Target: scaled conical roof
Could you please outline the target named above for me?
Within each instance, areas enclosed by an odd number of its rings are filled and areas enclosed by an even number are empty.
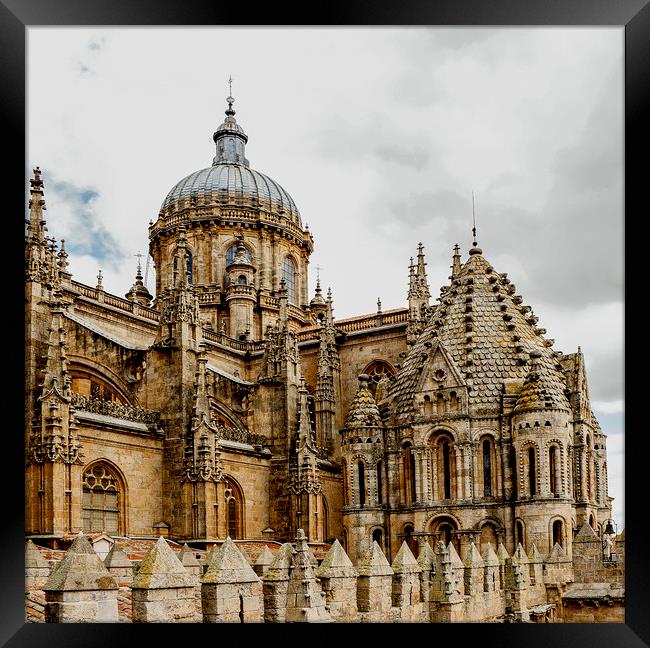
[[[359,388],[351,403],[345,420],[344,427],[348,429],[352,428],[373,427],[380,427],[383,425],[378,407],[374,398],[368,387],[369,376],[362,374],[359,377]]]
[[[470,412],[476,414],[500,411],[504,380],[513,379],[525,380],[529,373],[529,357],[531,351],[539,351],[537,363],[545,378],[544,388],[553,392],[556,404],[568,409],[569,405],[564,393],[565,380],[551,346],[552,341],[543,338],[544,330],[535,327],[537,319],[522,302],[506,275],[497,273],[476,247],[449,286],[442,287],[439,301],[425,329],[408,353],[392,384],[390,392],[397,424],[408,422],[416,412],[414,395],[427,359],[440,342],[463,373],[464,379],[469,388]]]

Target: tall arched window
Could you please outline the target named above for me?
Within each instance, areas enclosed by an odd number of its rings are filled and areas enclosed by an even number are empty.
[[[322,541],[327,541],[329,532],[329,511],[327,501],[324,495],[321,495],[321,538]]]
[[[532,447],[528,447],[528,470],[529,490],[530,496],[535,496],[537,491],[536,490],[536,477],[535,454],[535,449]]]
[[[382,505],[383,501],[383,463],[381,460],[376,463],[377,492],[377,503]]]
[[[549,449],[549,471],[550,489],[552,494],[557,494],[560,492],[559,473],[559,454],[557,446],[551,446]]]
[[[525,545],[525,532],[523,523],[520,519],[515,522],[515,549],[518,544]]]
[[[357,465],[358,473],[358,480],[359,502],[359,507],[364,507],[366,500],[366,490],[365,469],[365,465],[363,461],[358,461]]]
[[[555,520],[552,527],[553,543],[553,547],[556,543],[563,547],[563,525],[561,520]]]
[[[383,549],[383,533],[382,529],[377,528],[372,531],[372,540],[375,542]]]
[[[404,479],[404,500],[406,504],[410,504],[414,502],[416,498],[416,486],[415,463],[415,457],[411,444],[404,445],[403,463]]]
[[[491,451],[491,442],[487,439],[484,440],[482,445],[483,465],[483,493],[485,497],[492,497],[492,474]]]
[[[348,487],[348,482],[347,463],[345,459],[342,459],[342,471],[343,493],[343,503],[345,507],[349,504]]]
[[[450,455],[450,445],[448,440],[443,439],[441,443],[442,457],[443,485],[443,489],[444,499],[451,499],[451,478]]]
[[[288,303],[297,304],[296,285],[295,276],[296,272],[294,263],[290,257],[285,257],[282,263],[282,270],[281,275],[285,282],[287,293]]]
[[[224,494],[226,510],[226,525],[227,535],[233,539],[242,539],[244,534],[243,531],[243,497],[241,491],[235,483],[235,482],[227,478],[224,482]]]
[[[120,526],[120,483],[116,472],[103,462],[90,467],[83,474],[82,511],[82,523],[84,532],[105,532],[109,534],[117,534],[121,531]]]

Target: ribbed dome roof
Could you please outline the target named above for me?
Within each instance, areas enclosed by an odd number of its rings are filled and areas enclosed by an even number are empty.
[[[301,226],[300,214],[291,196],[276,182],[264,174],[240,164],[223,163],[196,171],[176,183],[163,202],[161,210],[166,210],[181,200],[203,197],[205,204],[217,204],[225,206],[242,206],[255,207],[284,215],[297,225]]]
[[[232,106],[234,99],[229,95],[225,120],[212,135],[217,149],[212,166],[194,172],[177,182],[166,197],[160,211],[171,212],[180,202],[196,200],[199,204],[229,207],[244,207],[265,210],[287,218],[296,225],[302,227],[299,212],[291,196],[276,182],[264,174],[249,168],[249,163],[245,156],[245,148],[248,138],[242,127],[236,121]]]

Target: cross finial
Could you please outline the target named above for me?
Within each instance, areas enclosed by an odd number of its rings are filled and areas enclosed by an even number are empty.
[[[319,265],[316,265],[317,277],[317,283],[320,283],[320,270],[323,268]]]
[[[231,97],[232,93],[232,77],[230,74],[229,79],[229,94]]]
[[[138,258],[138,264],[137,273],[140,274],[141,274],[141,258],[144,256],[140,251],[137,253],[133,255]]]
[[[459,255],[460,251],[460,247],[458,243],[457,242],[454,246],[454,253],[455,255]]]

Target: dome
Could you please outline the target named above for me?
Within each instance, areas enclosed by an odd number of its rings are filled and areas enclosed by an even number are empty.
[[[177,182],[166,197],[161,207],[161,212],[169,213],[179,208],[187,200],[190,204],[217,205],[225,207],[244,207],[268,211],[287,218],[295,225],[302,227],[299,212],[291,196],[276,182],[264,174],[249,168],[249,163],[245,156],[245,148],[248,138],[242,127],[236,122],[232,106],[234,99],[229,95],[225,119],[212,136],[217,149],[212,166],[194,172]]]
[[[174,204],[182,200],[202,199],[207,204],[216,204],[233,207],[245,206],[257,208],[284,215],[297,225],[301,226],[300,214],[291,196],[276,182],[267,176],[242,164],[228,163],[221,163],[194,172],[179,181],[170,191],[162,204],[161,211],[172,209]]]

